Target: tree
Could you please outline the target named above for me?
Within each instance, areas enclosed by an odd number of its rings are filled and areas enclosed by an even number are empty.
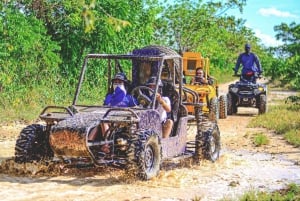
[[[63,77],[67,77],[71,85],[75,84],[79,73],[80,65],[84,56],[89,53],[122,53],[131,51],[133,48],[147,45],[152,42],[152,34],[155,30],[153,25],[157,11],[157,0],[143,0],[145,1],[135,0],[130,1],[124,0],[117,1],[103,0],[80,1],[74,0],[64,0],[58,1],[46,0],[19,0],[17,5],[23,9],[26,14],[34,16],[43,22],[47,29],[47,33],[51,36],[52,40],[58,43],[61,48],[60,55],[63,61],[60,67],[60,73]],[[106,74],[104,71],[96,72],[100,77]]]
[[[235,58],[246,42],[250,42],[255,44],[259,41],[254,35],[253,31],[244,26],[245,21],[231,16],[223,16],[222,13],[231,8],[238,8],[241,10],[246,1],[230,1],[224,4],[218,1],[214,2],[203,3],[200,1],[179,0],[171,5],[166,5],[157,24],[156,38],[161,44],[165,44],[174,48],[180,53],[184,51],[197,51],[210,58],[212,65],[221,68],[232,68]]]
[[[2,5],[2,9],[0,15],[0,22],[3,26],[0,30],[0,36],[3,40],[0,44],[0,88],[6,92],[13,91],[34,85],[42,85],[48,82],[52,82],[57,76],[58,66],[61,61],[59,57],[58,52],[60,49],[56,42],[52,41],[50,37],[47,35],[46,30],[42,23],[32,16],[27,16],[11,5]]]
[[[285,43],[277,49],[276,48],[276,52],[280,52],[279,57],[280,55],[280,59],[284,61],[284,65],[277,66],[276,68],[278,71],[278,75],[277,76],[282,78],[282,79],[285,83],[289,83],[292,87],[299,89],[300,87],[300,24],[295,24],[297,23],[293,22],[289,25],[283,23],[279,25],[274,27],[274,31],[278,32],[276,35],[277,40],[281,40]]]

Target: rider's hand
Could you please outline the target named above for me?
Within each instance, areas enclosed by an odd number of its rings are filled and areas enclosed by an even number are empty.
[[[157,101],[160,102],[162,101],[162,98],[160,94],[158,93],[157,92],[156,97]]]
[[[234,72],[234,76],[237,76],[237,70],[234,68],[232,68]]]

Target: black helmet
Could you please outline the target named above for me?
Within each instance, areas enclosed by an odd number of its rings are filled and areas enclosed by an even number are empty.
[[[154,76],[153,76],[149,78],[146,84],[146,86],[152,85],[156,85],[157,78]],[[163,85],[160,79],[158,83],[159,87],[163,87]]]
[[[122,82],[127,82],[128,81],[126,75],[122,72],[118,73],[117,73],[112,80],[113,81],[118,79],[119,80],[124,81]]]
[[[245,44],[245,48],[249,48],[250,49],[251,48],[250,44],[246,43],[248,44]]]

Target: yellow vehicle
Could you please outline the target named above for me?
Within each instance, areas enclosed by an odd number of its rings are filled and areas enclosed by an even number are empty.
[[[220,119],[218,118],[225,119],[227,116],[227,109],[226,96],[224,95],[219,96],[218,89],[218,84],[217,80],[210,75],[210,63],[208,58],[202,57],[201,53],[195,52],[184,52],[182,56],[183,56],[183,70],[185,77],[185,88],[195,91],[198,95],[198,102],[203,103],[203,112],[209,114],[210,117],[215,120]],[[192,84],[191,81],[196,75],[196,69],[201,68],[204,72],[204,76],[206,83],[197,82]],[[190,114],[195,114],[194,107],[186,105],[189,113]],[[188,96],[186,102],[193,102],[192,97]]]

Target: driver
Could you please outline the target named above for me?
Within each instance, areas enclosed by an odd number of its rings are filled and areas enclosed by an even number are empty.
[[[107,94],[105,99],[104,101],[104,105],[112,106],[125,107],[130,107],[137,106],[138,104],[137,100],[132,96],[129,94],[127,94],[126,85],[128,82],[128,81],[125,74],[121,72],[122,73],[117,73],[112,80],[112,84],[114,91],[111,93]]]
[[[250,44],[245,44],[245,52],[240,54],[238,57],[234,70],[234,74],[237,75],[237,73],[241,64],[243,66],[241,74],[243,76],[247,75],[248,72],[253,72],[259,75],[257,76],[260,77],[263,71],[261,66],[260,61],[257,55],[256,54],[251,52],[251,48]],[[254,79],[253,82],[256,83],[256,79]]]
[[[129,94],[127,94],[126,85],[129,81],[127,79],[125,74],[121,72],[116,74],[112,80],[112,85],[113,89],[114,89],[112,93],[108,93],[104,101],[104,105],[106,105],[116,107],[133,107],[138,105],[138,101],[132,96]],[[98,132],[98,127],[95,127],[91,132],[88,137],[88,142],[92,142],[97,138]],[[109,126],[107,123],[102,123],[101,126],[101,130],[104,138],[105,136]]]
[[[206,84],[208,83],[204,76],[204,72],[202,68],[198,67],[196,70],[196,76],[192,78],[190,84],[194,85],[197,84]]]
[[[160,115],[160,119],[162,123],[162,134],[163,138],[165,138],[169,137],[172,130],[173,125],[173,121],[171,119],[167,119],[167,113],[170,112],[171,112],[171,103],[169,98],[165,96],[161,96],[162,87],[163,85],[160,79],[158,83],[159,85],[159,89],[157,94],[156,95],[156,100],[157,100],[159,104],[158,103],[157,109]],[[154,77],[150,77],[146,84],[146,86],[152,89],[153,90],[155,90],[157,77],[152,76]]]

